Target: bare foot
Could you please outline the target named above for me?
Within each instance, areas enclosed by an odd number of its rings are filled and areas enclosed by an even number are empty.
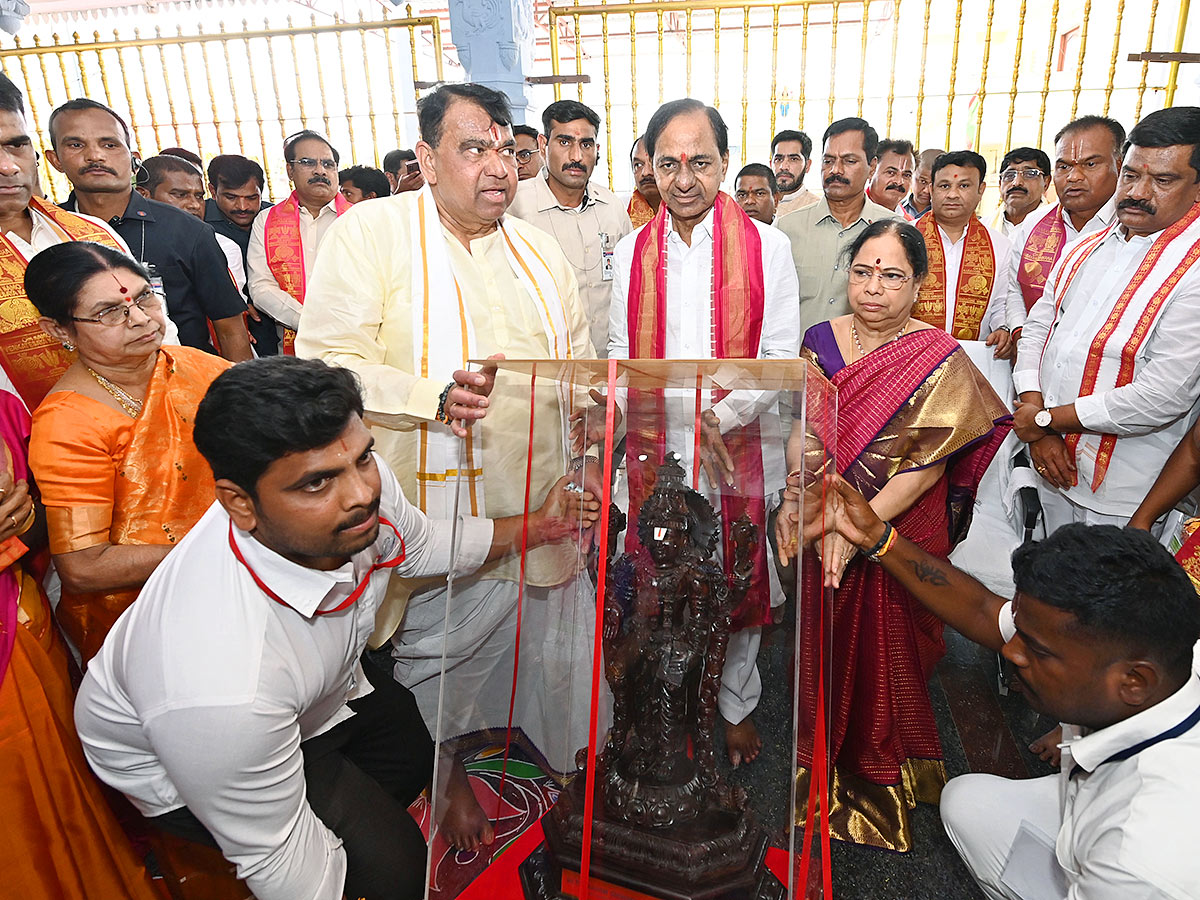
[[[476,851],[481,845],[490,845],[494,840],[494,830],[471,789],[466,771],[461,761],[456,757],[449,762],[451,766],[446,797],[447,804],[440,820],[440,831],[447,844],[459,851]]]
[[[756,759],[764,745],[751,716],[747,717],[735,725],[725,721],[725,738],[730,761],[735,768],[743,762],[750,763]]]
[[[1041,759],[1056,767],[1060,766],[1061,758],[1061,750],[1058,745],[1062,742],[1062,729],[1060,725],[1038,738],[1029,745],[1029,750]]]

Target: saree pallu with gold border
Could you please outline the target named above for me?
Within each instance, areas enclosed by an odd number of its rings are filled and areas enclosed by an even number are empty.
[[[51,553],[62,554],[101,544],[174,544],[181,540],[215,500],[212,471],[193,443],[192,432],[196,409],[211,383],[231,363],[213,355],[183,346],[160,350],[139,417],[134,420],[100,402],[70,391],[52,392],[35,412],[30,455],[47,513]],[[55,614],[65,633],[80,651],[85,663],[97,652],[115,620],[137,598],[138,588],[101,593],[72,593],[64,589]]]
[[[0,866],[7,896],[61,900],[152,900],[157,896],[88,767],[73,726],[73,695],[68,676],[68,657],[39,584],[22,562],[25,546],[16,536],[0,544],[0,821],[6,822],[5,838],[0,844]],[[14,395],[0,391],[0,433],[6,460],[15,480],[26,479],[25,448],[29,433],[29,415]]]
[[[832,836],[840,839],[904,852],[912,847],[908,811],[917,802],[936,802],[947,779],[927,682],[945,651],[941,622],[883,570],[860,554],[852,559],[826,613],[832,620],[831,664],[825,692],[831,725],[827,748],[833,763],[829,823]],[[891,522],[900,533],[932,554],[944,558],[965,534],[977,486],[1008,431],[1006,408],[954,340],[938,328],[913,332],[846,366],[827,322],[808,331],[802,352],[830,377],[838,392],[839,412],[837,463],[840,473],[870,501],[897,474],[944,463],[947,471],[918,501]],[[811,552],[804,564],[800,634],[801,674],[801,721],[798,743],[802,802],[807,802],[817,704],[817,670],[808,661],[817,660],[823,635],[818,630],[818,604],[822,601],[821,564]],[[807,809],[797,810],[801,824]]]

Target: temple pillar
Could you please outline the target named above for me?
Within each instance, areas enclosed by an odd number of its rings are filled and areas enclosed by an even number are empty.
[[[525,74],[532,64],[534,45],[533,16],[533,0],[449,0],[449,14],[452,40],[466,73],[466,80],[482,84],[505,93],[512,106],[515,123],[524,123],[529,105],[526,89]]]

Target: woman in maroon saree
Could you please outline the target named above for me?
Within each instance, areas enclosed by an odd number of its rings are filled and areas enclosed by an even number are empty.
[[[922,235],[906,223],[889,219],[869,226],[849,249],[851,315],[812,327],[806,334],[800,355],[816,364],[836,387],[838,402],[836,469],[902,534],[932,554],[945,557],[966,532],[975,489],[1008,429],[1006,408],[951,336],[908,317],[928,267]],[[803,567],[800,634],[801,676],[799,823],[805,823],[817,712],[821,627],[833,632],[826,650],[824,699],[829,717],[828,756],[832,761],[829,826],[833,837],[900,851],[912,847],[908,811],[917,801],[936,802],[947,777],[928,691],[928,678],[945,651],[941,622],[876,565],[835,534],[810,551]],[[814,434],[805,434],[796,421],[789,445],[789,466],[795,470],[814,449]],[[821,615],[824,570],[832,571],[840,582]],[[781,548],[790,541],[781,531]]]

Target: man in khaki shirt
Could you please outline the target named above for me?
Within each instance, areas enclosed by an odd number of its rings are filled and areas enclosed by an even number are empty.
[[[537,176],[522,182],[508,212],[540,228],[555,238],[575,273],[581,299],[587,314],[592,343],[599,357],[607,356],[609,306],[613,273],[613,250],[617,242],[633,228],[622,202],[607,188],[589,181],[597,162],[599,116],[587,106],[574,100],[561,100],[550,105],[542,114],[544,133],[538,139],[547,163]]]
[[[862,118],[847,118],[831,124],[823,136],[822,176],[824,197],[814,205],[778,218],[775,224],[789,236],[800,288],[801,333],[816,324],[850,312],[847,298],[848,268],[842,254],[861,231],[880,218],[898,218],[896,213],[870,201],[866,194],[866,185],[877,163],[878,133]]]
[[[518,181],[510,108],[504,95],[477,84],[447,84],[420,101],[417,155],[427,186],[421,190],[357,205],[331,228],[319,252],[297,335],[296,353],[353,369],[360,377],[376,450],[395,471],[404,491],[430,516],[521,514],[524,508],[530,403],[529,379],[500,372],[486,400],[453,387],[468,359],[503,354],[510,358],[594,358],[572,268],[549,234],[505,214]],[[418,583],[394,578],[377,620],[373,646],[391,636],[395,678],[413,692],[430,730],[444,740],[480,729],[506,726],[512,682],[520,558],[454,580],[452,600],[444,579]],[[574,541],[539,547],[527,553],[518,694],[514,722],[560,772],[572,769],[575,750],[586,745],[595,596]],[[530,497],[541,498],[569,468],[563,424],[567,414],[552,384],[539,387],[535,404]],[[456,793],[452,783],[449,796],[438,801],[442,835],[459,849],[471,850],[495,835],[470,791]],[[599,493],[599,472],[586,464],[580,474]]]

